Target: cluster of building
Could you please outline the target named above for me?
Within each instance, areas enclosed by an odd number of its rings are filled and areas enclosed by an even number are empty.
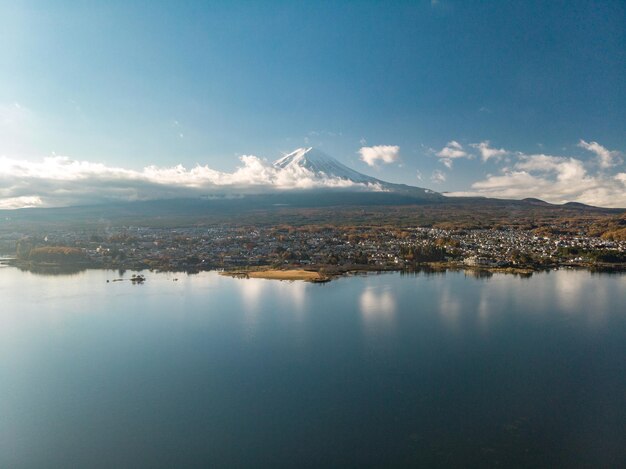
[[[483,267],[541,267],[578,264],[583,265],[598,262],[598,252],[622,263],[626,255],[626,242],[581,236],[542,236],[530,231],[512,229],[502,230],[451,230],[417,227],[413,228],[361,227],[357,226],[341,227],[328,226],[296,227],[287,226],[267,227],[220,226],[216,227],[163,228],[127,227],[99,232],[52,232],[36,237],[25,237],[17,241],[17,256],[26,260],[31,249],[42,246],[67,246],[80,249],[90,265],[104,268],[185,271],[237,268],[248,266],[367,266],[373,269],[405,269],[424,262],[444,262]]]

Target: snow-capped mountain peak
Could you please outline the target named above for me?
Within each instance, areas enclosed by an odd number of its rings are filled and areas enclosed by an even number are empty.
[[[381,183],[377,179],[363,174],[351,169],[332,157],[312,147],[306,147],[304,148],[299,148],[292,152],[277,160],[274,164],[275,168],[285,169],[296,166],[307,169],[315,174],[321,173],[327,177],[334,177],[351,181],[357,183]]]
[[[334,158],[317,149],[310,147],[297,149],[274,162],[274,168],[281,170],[297,170],[306,169],[321,178],[339,179],[381,191],[407,195],[421,199],[440,199],[441,195],[433,191],[417,187],[391,183],[363,174],[348,167]]]

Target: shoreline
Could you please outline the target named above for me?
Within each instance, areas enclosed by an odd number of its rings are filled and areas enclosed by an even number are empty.
[[[141,272],[145,271],[162,272],[182,272],[193,274],[203,271],[216,271],[219,275],[242,279],[252,278],[285,281],[304,281],[312,283],[325,283],[337,278],[353,275],[388,272],[412,273],[429,272],[434,273],[452,271],[463,271],[476,276],[489,276],[497,273],[529,277],[536,273],[563,269],[586,270],[593,273],[626,273],[626,264],[618,263],[588,264],[584,263],[568,264],[558,264],[542,266],[476,266],[468,265],[458,262],[426,262],[407,267],[356,265],[337,266],[333,265],[315,265],[304,267],[297,265],[289,265],[278,268],[267,266],[248,266],[226,269],[215,267],[199,270],[168,270],[126,267],[103,266],[92,263],[37,263],[8,258],[3,258],[0,262],[3,266],[9,266],[36,273],[65,274],[75,273],[90,269],[99,270],[123,270]]]

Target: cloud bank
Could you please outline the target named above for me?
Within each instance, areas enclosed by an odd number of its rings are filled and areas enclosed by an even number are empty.
[[[260,193],[272,190],[297,190],[321,188],[372,190],[382,190],[378,185],[357,183],[337,177],[328,176],[323,173],[315,173],[303,167],[297,166],[280,169],[255,156],[247,155],[240,157],[241,164],[232,172],[223,172],[199,165],[189,170],[181,165],[171,167],[148,166],[139,171],[110,166],[86,161],[79,161],[59,156],[49,157],[37,162],[0,157],[0,209],[8,209],[40,206],[44,207],[99,203],[107,201],[130,201],[197,196],[228,191],[238,193]]]
[[[365,163],[370,166],[374,166],[379,162],[387,164],[397,161],[399,154],[400,147],[393,145],[377,145],[379,146],[363,147],[359,150],[360,158]]]
[[[255,155],[240,156],[240,165],[232,172],[224,172],[200,165],[190,169],[180,165],[169,167],[148,166],[140,170],[128,169],[58,156],[49,157],[38,161],[23,160],[0,156],[0,209],[63,206],[100,203],[110,201],[129,201],[199,196],[217,194],[252,194],[280,190],[300,190],[325,188],[379,191],[384,189],[379,185],[359,183],[322,173],[315,173],[303,166],[293,165],[280,169]],[[589,158],[560,155],[522,153],[494,147],[487,141],[468,144],[467,149],[452,139],[437,155],[451,171],[451,161],[460,158],[473,158],[474,164],[488,164],[499,169],[470,185],[470,190],[447,193],[454,196],[480,196],[517,199],[534,197],[554,203],[577,202],[608,207],[626,207],[626,170],[622,153],[607,148],[597,142],[580,140],[576,146],[588,152]],[[389,163],[397,160],[400,147],[386,145],[361,148],[362,159],[372,166],[378,162]],[[445,171],[433,170],[430,175],[431,185],[445,184],[447,175]],[[417,172],[418,179],[427,177]]]
[[[532,197],[559,204],[574,201],[592,205],[608,207],[626,207],[626,172],[620,171],[608,175],[606,169],[622,164],[623,160],[619,152],[609,150],[596,142],[586,142],[582,139],[577,146],[594,154],[595,158],[589,161],[569,156],[515,153],[515,161],[512,166],[503,167],[497,175],[489,175],[483,180],[472,183],[470,191],[454,192],[447,194],[455,196],[480,196],[516,199]],[[486,157],[483,152],[483,160],[514,153],[502,149],[498,150],[488,148],[495,151]],[[476,148],[481,150],[480,144],[476,144]]]

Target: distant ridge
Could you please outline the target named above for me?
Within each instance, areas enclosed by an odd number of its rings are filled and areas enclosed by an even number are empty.
[[[562,205],[575,208],[594,208],[593,206],[586,204],[578,202],[568,202]]]
[[[523,201],[521,202],[525,202],[531,205],[547,206],[551,206],[552,204],[537,198],[525,198],[521,200]]]

